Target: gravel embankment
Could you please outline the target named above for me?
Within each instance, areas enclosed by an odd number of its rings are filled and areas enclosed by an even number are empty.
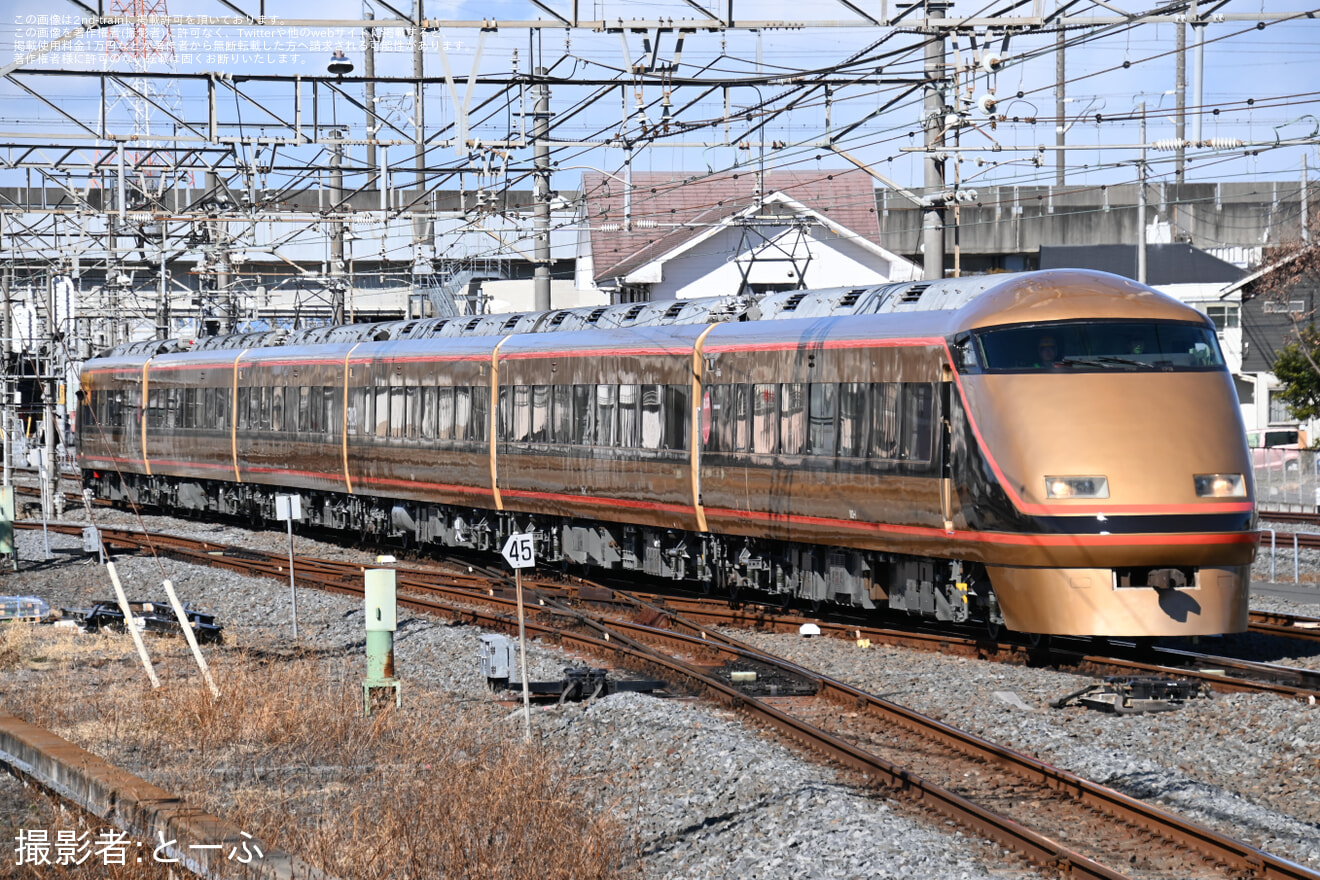
[[[622,694],[591,703],[534,710],[533,727],[543,744],[574,765],[578,777],[612,789],[608,798],[635,821],[645,878],[871,878],[928,877],[937,880],[1036,876],[997,848],[854,787],[829,768],[808,761],[747,728],[727,713],[688,701]],[[225,625],[226,647],[292,647],[288,586],[212,569],[200,569],[170,560],[120,557],[116,564],[130,598],[155,597],[161,578],[168,576],[185,602],[212,613]],[[401,612],[395,658],[408,706],[409,678],[448,693],[455,702],[489,701],[491,697],[477,666],[479,631]],[[40,569],[0,576],[4,592],[35,592],[56,607],[82,607],[113,594],[101,568],[82,559],[79,539],[51,535],[51,546],[63,561]],[[297,591],[300,640],[326,651],[362,652],[361,601],[304,589]],[[146,525],[226,544],[279,552],[287,538],[278,532],[256,533],[213,524],[147,518]],[[528,656],[532,679],[558,679],[573,659],[530,642]],[[369,560],[370,555],[296,538],[299,554]],[[21,789],[0,785],[0,818],[21,810]],[[21,552],[28,561],[43,556],[41,532],[19,532]],[[167,787],[170,780],[155,768],[128,768]],[[510,709],[496,715],[511,726],[521,724]],[[122,663],[116,674],[142,675],[132,664]],[[97,513],[100,522],[120,524],[125,518]]]
[[[717,711],[693,703],[621,694],[592,704],[536,711],[533,724],[544,745],[581,767],[581,776],[616,789],[617,802],[637,820],[646,878],[898,877],[969,878],[1022,874],[1020,863],[941,824],[914,818],[910,809],[857,790],[828,768],[807,761]],[[1273,852],[1320,870],[1320,708],[1268,697],[1226,696],[1155,716],[1110,716],[1079,708],[1049,710],[1047,701],[1084,685],[1089,679],[1056,670],[1018,667],[880,647],[864,650],[846,642],[744,633],[737,636],[857,686],[1144,799],[1149,799]],[[122,559],[118,565],[131,597],[149,598],[163,576],[171,577],[183,600],[218,615],[230,646],[291,645],[288,586],[164,560]],[[448,692],[455,701],[490,700],[477,668],[477,630],[403,615],[395,646],[406,704],[410,677]],[[36,592],[56,606],[80,606],[111,594],[102,570],[71,555],[59,564],[4,577],[0,592]],[[361,605],[351,599],[299,590],[299,632],[324,650],[361,652]],[[213,541],[278,552],[286,547],[283,532],[256,533],[214,524],[148,518],[146,524]],[[1293,647],[1303,658],[1282,658],[1280,644],[1238,636],[1218,641],[1226,651],[1252,651],[1276,662],[1313,661],[1319,652]],[[569,659],[534,645],[529,653],[533,678],[557,678]],[[297,539],[299,554],[367,559],[368,554]],[[19,539],[25,559],[40,558],[41,532],[22,532]],[[1320,607],[1258,599],[1252,604],[1320,616]],[[51,536],[53,548],[79,547],[76,539]],[[123,524],[127,517],[97,511],[100,522]],[[1320,552],[1306,563],[1320,573]]]

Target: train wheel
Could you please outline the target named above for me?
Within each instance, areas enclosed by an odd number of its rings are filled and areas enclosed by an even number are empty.
[[[1002,624],[994,621],[987,617],[985,621],[987,636],[993,641],[998,641],[1003,634],[1004,628]]]
[[[1050,636],[1046,634],[1034,633],[1024,633],[1028,646],[1033,649],[1047,648],[1050,643]]]

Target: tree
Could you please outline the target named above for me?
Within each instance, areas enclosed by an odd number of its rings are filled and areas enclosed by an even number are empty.
[[[1312,216],[1300,237],[1266,249],[1263,255],[1263,264],[1267,267],[1255,284],[1255,295],[1283,305],[1292,321],[1291,340],[1277,351],[1273,371],[1281,386],[1274,392],[1298,420],[1305,421],[1320,416],[1320,333],[1315,324],[1316,316],[1312,311],[1297,312],[1292,310],[1292,293],[1299,286],[1314,285],[1320,273],[1320,217]]]
[[[1278,351],[1273,371],[1281,385],[1275,394],[1286,403],[1295,418],[1304,421],[1320,416],[1320,331],[1313,324],[1303,324],[1295,327],[1296,341],[1288,343]]]

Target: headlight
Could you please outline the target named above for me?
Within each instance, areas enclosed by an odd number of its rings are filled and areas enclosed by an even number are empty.
[[[1050,498],[1109,498],[1107,476],[1045,476],[1046,496]]]
[[[1245,483],[1242,474],[1203,474],[1194,476],[1195,491],[1198,497],[1245,497]]]

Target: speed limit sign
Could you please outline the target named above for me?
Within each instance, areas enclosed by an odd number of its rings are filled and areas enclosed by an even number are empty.
[[[510,535],[503,548],[502,554],[507,563],[514,569],[535,567],[535,553],[532,533],[515,534]]]

